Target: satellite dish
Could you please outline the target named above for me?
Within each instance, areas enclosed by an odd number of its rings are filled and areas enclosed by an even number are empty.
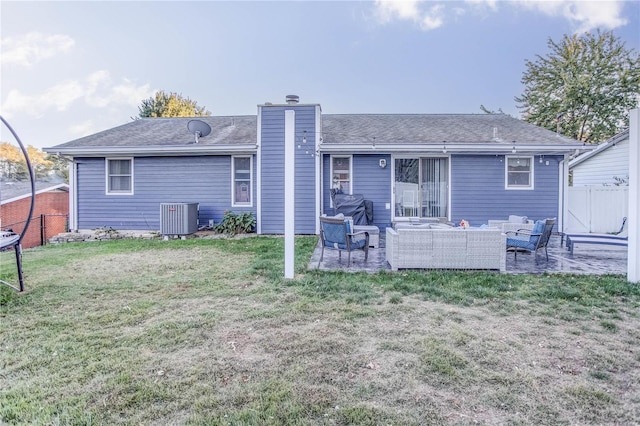
[[[195,135],[195,143],[197,144],[199,141],[199,137],[205,137],[211,133],[211,127],[206,123],[200,120],[190,120],[187,126],[189,131]]]

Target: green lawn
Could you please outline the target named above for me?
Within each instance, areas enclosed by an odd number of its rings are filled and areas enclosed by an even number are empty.
[[[571,424],[640,424],[640,289],[619,276],[529,275],[416,271],[372,274],[306,270],[316,237],[297,237],[296,279],[283,280],[283,239],[275,237],[244,238],[80,243],[26,250],[23,256],[27,290],[22,295],[6,287],[0,287],[0,424],[153,424],[252,425]],[[12,253],[0,253],[0,278],[15,280]]]

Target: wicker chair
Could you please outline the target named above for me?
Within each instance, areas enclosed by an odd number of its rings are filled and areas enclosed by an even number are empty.
[[[323,259],[325,248],[334,249],[338,250],[340,262],[342,250],[348,252],[348,266],[350,266],[351,251],[356,250],[363,250],[365,254],[365,263],[368,259],[369,237],[369,233],[365,231],[351,233],[351,223],[343,217],[342,218],[330,217],[320,217],[320,238],[322,246],[321,255],[318,264],[318,268]]]
[[[517,259],[517,252],[521,250],[533,252],[535,257],[538,249],[544,248],[547,262],[548,260],[548,255],[547,248],[553,228],[555,225],[556,218],[546,218],[548,219],[536,221],[532,230],[531,231],[523,230],[507,232],[507,238],[506,243],[507,249],[512,248],[514,249],[514,259]]]

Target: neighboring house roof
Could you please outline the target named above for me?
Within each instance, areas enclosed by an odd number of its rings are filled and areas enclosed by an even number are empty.
[[[29,182],[19,181],[21,182],[0,182],[0,204],[5,204],[19,200],[31,196],[31,183]],[[54,184],[50,182],[35,182],[36,195],[39,194],[54,191],[69,191],[69,185],[64,183]]]
[[[629,139],[629,129],[627,129],[622,132],[618,134],[606,141],[600,144],[593,150],[582,154],[570,161],[569,164],[570,169],[576,166],[593,157],[598,155],[608,149],[625,140]]]
[[[515,147],[520,152],[565,153],[584,148],[582,143],[559,135],[550,131],[504,114],[321,114],[321,124],[320,151],[360,151],[377,147],[391,151],[397,151],[422,149],[443,150],[445,145],[449,152],[492,152],[511,153]],[[151,118],[141,119],[51,148],[45,148],[44,152],[75,156],[88,155],[146,154],[155,155],[192,155],[200,153],[250,152],[257,150],[257,116],[228,116],[224,117]],[[194,136],[187,128],[187,123],[194,119],[200,120],[212,127],[211,135],[199,138],[197,145]]]

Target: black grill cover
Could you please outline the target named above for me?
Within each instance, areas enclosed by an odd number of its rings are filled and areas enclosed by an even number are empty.
[[[335,215],[341,213],[347,216],[352,216],[354,225],[370,225],[373,221],[373,205],[371,200],[365,200],[363,195],[359,194],[347,195],[349,194],[335,194],[333,199]]]

